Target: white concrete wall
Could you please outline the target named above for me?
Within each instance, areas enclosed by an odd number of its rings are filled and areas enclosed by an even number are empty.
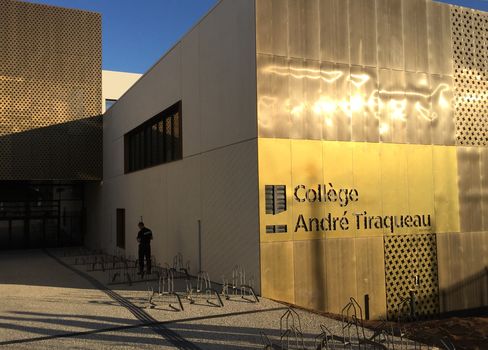
[[[259,289],[259,243],[256,95],[254,0],[223,0],[135,84],[104,116],[104,165],[102,225],[103,248],[113,252],[115,245],[115,222],[116,208],[126,208],[126,255],[137,254],[137,223],[141,216],[154,233],[153,254],[159,262],[171,263],[174,255],[181,252],[185,261],[190,260],[192,274],[198,272],[198,219],[202,222],[202,270],[208,271],[212,280],[220,282],[223,274],[229,275],[235,264],[244,265],[249,275],[253,275]],[[183,160],[177,161],[124,175],[124,134],[173,104],[182,99],[183,147]]]
[[[106,109],[105,103],[106,99],[117,100],[142,76],[142,74],[123,72],[104,70],[102,70],[102,113],[105,113]]]

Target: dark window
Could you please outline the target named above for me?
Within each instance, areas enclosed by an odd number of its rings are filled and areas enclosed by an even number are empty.
[[[181,122],[182,118],[181,111],[181,101],[180,101],[152,118],[125,135],[125,173],[139,170],[160,164],[182,159],[182,127]]]
[[[125,209],[116,209],[116,243],[117,247],[124,249],[125,249]]]
[[[117,100],[113,99],[105,99],[105,110],[108,110],[111,106],[117,102]]]

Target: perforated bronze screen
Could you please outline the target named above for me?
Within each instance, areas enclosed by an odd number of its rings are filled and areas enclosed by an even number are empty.
[[[102,170],[101,85],[101,18],[99,14],[8,0],[0,0],[0,180],[13,179],[100,179]]]
[[[456,128],[457,144],[467,146],[488,146],[488,14],[460,7],[451,6],[452,38],[453,42],[454,64]]]
[[[387,299],[387,311],[388,319],[395,320],[399,317],[408,317],[410,314],[410,304],[406,298],[410,297],[410,290],[415,291],[415,297],[416,315],[421,318],[439,313],[439,301],[437,255],[436,234],[415,234],[413,235],[390,235],[384,237],[385,268]]]

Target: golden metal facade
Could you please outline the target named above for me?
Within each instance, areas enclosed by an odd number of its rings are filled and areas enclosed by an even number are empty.
[[[351,296],[361,301],[369,295],[371,317],[392,316],[397,313],[401,298],[409,295],[410,283],[390,284],[389,274],[405,274],[398,282],[413,281],[416,277],[422,281],[417,290],[418,308],[422,313],[435,312],[432,302],[438,300],[437,279],[435,273],[427,274],[425,270],[408,269],[408,263],[394,254],[387,254],[388,246],[383,242],[396,242],[412,235],[426,237],[460,231],[459,212],[457,184],[456,146],[421,145],[259,138],[259,161],[260,226],[262,281],[262,294],[304,306],[338,313]],[[287,197],[286,210],[275,214],[265,213],[266,202],[265,185],[285,185]],[[435,255],[420,254],[417,263],[431,267]],[[267,233],[267,226],[287,225],[286,233]],[[409,238],[410,249],[415,250],[418,238]],[[429,251],[435,251],[435,240]],[[347,189],[349,196],[344,197]]]
[[[485,14],[427,0],[256,0],[257,93],[258,115],[262,291],[265,295],[304,306],[338,313],[351,295],[362,302],[365,295],[369,296],[372,317],[397,316],[401,297],[407,297],[414,278],[422,281],[417,287],[417,308],[423,316],[464,307],[453,299],[463,292],[447,293],[453,285],[478,273],[481,265],[469,263],[467,257],[461,260],[461,271],[454,267],[458,255],[453,247],[458,241],[482,261],[488,253],[488,248],[482,239],[478,246],[468,244],[473,238],[465,232],[488,233],[488,159],[487,144],[486,51],[487,23]],[[346,217],[355,224],[356,215],[364,210],[379,216],[429,214],[432,221],[429,227],[399,227],[393,232],[381,225],[368,227],[351,225],[347,230],[323,230],[322,221],[327,227],[329,214],[339,219]],[[305,200],[302,204],[294,196],[295,187],[302,184],[307,189],[331,183],[337,189],[357,189],[361,198],[345,207],[336,204]],[[265,214],[264,185],[285,185],[287,189],[287,210],[277,215]],[[477,293],[475,302],[470,291],[464,296],[478,306],[488,303],[486,291]],[[399,247],[416,259],[415,267],[401,261],[402,255],[394,252]],[[284,224],[288,227],[287,233],[266,233],[268,227],[277,227]],[[303,215],[310,231],[304,232],[302,223],[296,233],[298,215]],[[393,282],[392,276],[402,276]]]
[[[9,0],[0,0],[0,160],[0,180],[37,179],[101,179],[102,145],[101,110],[101,18],[99,14]]]
[[[452,106],[453,72],[449,6],[423,0],[313,0],[309,1],[257,0],[257,35],[258,133],[260,137],[352,141],[453,145],[456,140]]]
[[[473,10],[451,6],[451,32],[453,43],[454,73],[454,100],[458,171],[460,233],[452,233],[437,236],[440,298],[441,311],[447,311],[478,307],[488,305],[488,289],[486,288],[488,279],[488,156],[488,59],[487,55],[488,23],[488,14]]]
[[[452,34],[454,54],[455,105],[456,117],[456,139],[458,145],[467,146],[488,146],[488,14],[481,12],[453,6],[451,10]]]

